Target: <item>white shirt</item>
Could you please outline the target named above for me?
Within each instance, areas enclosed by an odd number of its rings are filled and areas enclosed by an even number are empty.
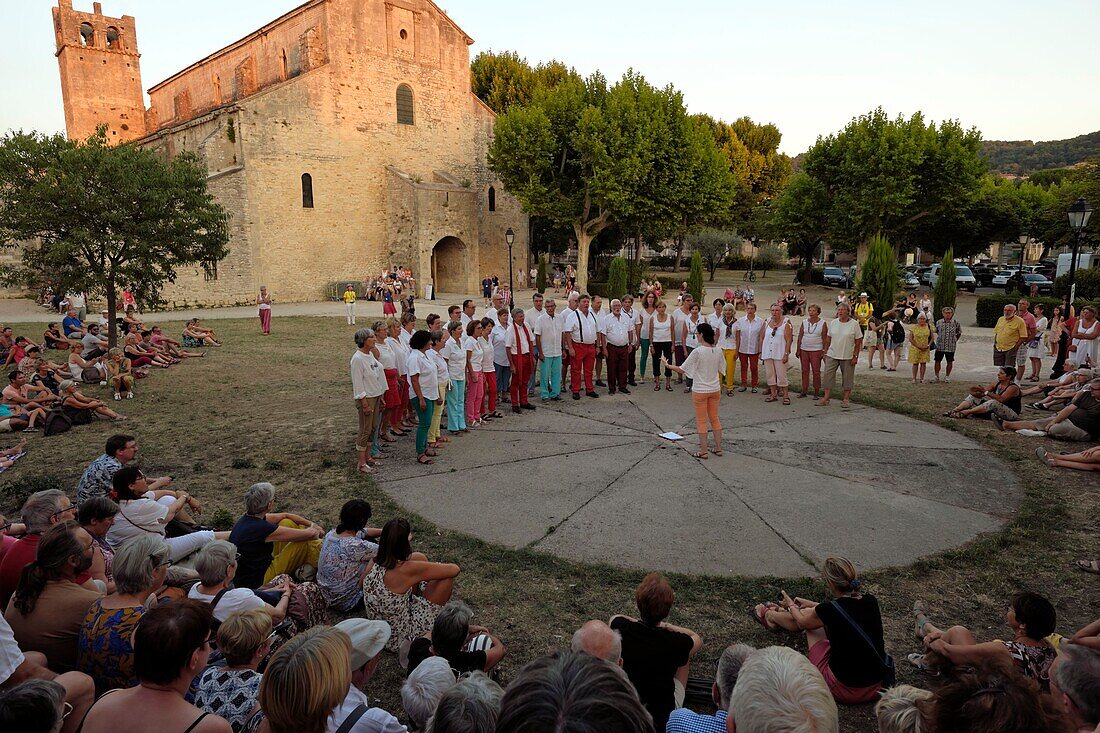
[[[764,320],[756,316],[750,321],[747,316],[741,316],[737,322],[737,329],[740,333],[740,348],[739,353],[750,354],[748,355],[759,354],[758,342],[764,325]]]
[[[478,339],[482,349],[482,356],[481,371],[491,373],[495,371],[494,364],[494,348],[484,335]]]
[[[692,393],[708,393],[719,392],[721,377],[725,375],[726,365],[725,358],[720,349],[708,345],[704,345],[696,348],[688,355],[682,366],[687,376],[693,380]]]
[[[635,336],[634,327],[634,318],[628,315],[624,312],[620,312],[620,314],[617,318],[613,313],[609,313],[605,319],[604,324],[604,331],[609,344],[620,347],[625,346],[633,342]]]
[[[402,328],[399,334],[399,338],[402,344],[407,347],[410,344],[413,333],[406,330]]]
[[[24,663],[25,659],[14,637],[13,631],[6,620],[0,615],[0,685],[7,681],[18,667]]]
[[[326,722],[325,733],[336,733],[347,718],[361,705],[367,705],[368,709],[350,729],[348,733],[407,733],[407,728],[403,725],[391,714],[380,708],[370,707],[369,701],[364,693],[352,686],[344,700],[333,710]]]
[[[471,372],[480,373],[483,371],[483,355],[482,346],[479,340],[469,336],[463,337],[463,347],[471,354],[470,365]]]
[[[779,326],[773,327],[770,322],[765,322],[764,337],[760,355],[762,359],[780,360],[789,353],[786,348],[786,329],[788,325],[788,321],[785,317],[781,322]]]
[[[688,320],[691,312],[685,313],[678,307],[669,312],[673,325],[673,340],[674,344],[683,344],[683,340],[682,329],[684,322]]]
[[[506,329],[505,338],[505,344],[509,354],[518,354],[520,355],[532,353],[534,345],[534,336],[527,326],[525,322],[522,326],[513,324]]]
[[[439,396],[435,363],[428,355],[417,350],[412,350],[407,359],[407,374],[409,378],[409,391],[410,399],[416,399],[417,395],[413,385],[412,377],[418,375],[423,398],[427,401],[433,402],[438,400]]]
[[[509,365],[505,341],[506,337],[505,328],[498,324],[491,330],[490,339],[493,349],[493,361],[495,365],[505,366]]]
[[[439,351],[430,348],[429,352],[436,367],[437,380],[440,388],[449,383],[449,375],[448,364]]]
[[[1077,362],[1079,366],[1089,365],[1095,366],[1097,362],[1098,346],[1100,346],[1100,339],[1086,339],[1076,338],[1072,340],[1072,345],[1076,347],[1075,351],[1070,352],[1070,359]],[[1083,320],[1079,318],[1074,330],[1086,335],[1096,335],[1100,326],[1100,321],[1093,321],[1090,327],[1085,327]]]
[[[545,311],[546,309],[538,310],[533,307],[525,311],[525,323],[532,332],[538,319]]]
[[[652,332],[652,342],[655,343],[661,342],[662,343],[672,342],[673,338],[672,333],[672,328],[674,324],[674,319],[666,313],[666,317],[663,322],[657,315],[656,311],[651,318]]]
[[[128,540],[152,533],[165,535],[165,524],[160,521],[168,515],[169,507],[177,500],[170,496],[165,496],[159,501],[155,500],[153,492],[149,491],[137,500],[124,500],[119,503],[120,508],[114,523],[108,531],[106,539],[115,550]]]
[[[857,320],[853,318],[844,323],[837,319],[830,321],[828,325],[828,334],[830,338],[830,344],[826,356],[840,360],[850,360],[857,355],[855,348],[856,341],[862,338],[862,332]]]
[[[656,309],[651,313],[647,312],[643,307],[637,310],[639,321],[641,328],[640,333],[640,337],[649,340],[649,325],[656,313]]]
[[[483,317],[486,317],[492,320],[494,323],[499,325],[499,315],[497,312],[497,306],[492,305],[487,308],[485,313]]]
[[[448,338],[447,342],[442,350],[441,354],[448,364],[448,374],[452,382],[459,381],[464,381],[466,378],[466,358],[468,353],[461,343],[457,342],[452,338]]]
[[[372,398],[380,396],[387,391],[387,382],[381,362],[372,354],[356,350],[351,358],[350,365],[354,399]]]
[[[716,323],[712,324],[715,330],[718,349],[732,350],[736,350],[737,319],[735,319],[728,324],[730,328],[727,336],[727,324],[723,318]]]
[[[407,360],[410,350],[399,338],[390,338],[385,342],[389,344],[394,356],[395,364],[399,376],[405,376],[407,373],[406,368]]]
[[[717,330],[718,326],[724,321],[723,317],[720,313],[716,314],[712,313],[711,315],[706,318],[706,322],[710,325]]]
[[[564,326],[569,329],[573,343],[595,344],[599,333],[602,333],[602,328],[594,313],[590,310],[587,316],[578,310],[566,315]]]
[[[463,311],[460,315],[460,322],[464,329],[472,319],[472,318]]]
[[[698,325],[705,322],[705,319],[700,318],[693,320],[689,317],[683,321],[686,328],[684,340],[685,347],[694,349],[698,347],[700,343],[698,339],[697,332]]]
[[[820,317],[816,323],[811,323],[808,319],[803,322],[802,327],[802,334],[801,349],[804,351],[819,351],[823,349],[823,340],[824,322]]]
[[[533,330],[535,335],[540,337],[541,352],[544,357],[562,357],[562,344],[563,316],[558,313],[551,317],[548,312],[544,312],[535,323]]]
[[[234,588],[225,592],[219,600],[217,605],[213,610],[213,615],[220,622],[224,622],[231,614],[265,607],[266,603],[250,589],[244,588]],[[199,583],[195,583],[188,592],[188,598],[205,602],[209,605],[216,596],[198,592]]]

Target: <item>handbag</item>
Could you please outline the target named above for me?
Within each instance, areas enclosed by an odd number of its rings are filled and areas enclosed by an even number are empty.
[[[832,605],[845,620],[852,626],[878,659],[883,671],[882,686],[887,689],[896,685],[896,671],[894,658],[888,653],[880,656],[877,649],[870,638],[866,633],[836,601]]]

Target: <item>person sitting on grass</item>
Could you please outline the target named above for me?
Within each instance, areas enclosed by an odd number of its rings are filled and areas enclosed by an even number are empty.
[[[193,352],[184,350],[181,342],[172,339],[163,334],[162,330],[158,325],[151,328],[150,342],[159,349],[171,356],[179,359],[188,358],[198,358],[205,357],[206,352]]]
[[[879,700],[874,707],[878,733],[921,733],[926,730],[923,724],[922,714],[917,704],[933,697],[931,692],[909,685],[901,684],[883,691]]]
[[[123,339],[123,349],[126,356],[131,359],[135,367],[156,366],[167,368],[177,361],[167,359],[143,343],[141,335],[136,326],[132,326],[130,330]]]
[[[142,329],[140,332],[140,346],[148,352],[154,354],[155,358],[159,358],[164,360],[171,364],[178,364],[182,362],[182,357],[176,357],[169,353],[168,350],[157,345],[152,340],[152,331],[148,329]]]
[[[92,537],[94,541],[92,564],[89,569],[91,577],[104,583],[109,594],[115,592],[113,573],[114,550],[106,539],[107,534],[114,522],[120,507],[107,496],[93,496],[79,505],[77,519],[80,524]]]
[[[1063,372],[1058,376],[1031,386],[1022,389],[1021,395],[1025,397],[1039,394],[1048,395],[1056,388],[1070,384],[1074,378],[1074,373],[1077,369],[1076,364],[1070,361],[1066,361],[1063,365]]]
[[[1089,382],[1095,377],[1094,370],[1086,367],[1071,372],[1063,376],[1067,381],[1063,384],[1059,384],[1047,392],[1044,398],[1027,405],[1031,409],[1046,411],[1058,411],[1062,408],[1079,393],[1088,389]]]
[[[1047,436],[1061,440],[1084,442],[1100,440],[1100,378],[1091,380],[1088,391],[1082,391],[1065,407],[1053,417],[1035,421],[1013,420],[1002,420],[994,415],[993,422],[1002,430],[1032,430],[1045,432]]]
[[[64,337],[71,342],[79,342],[86,333],[86,329],[82,321],[78,318],[76,309],[69,309],[62,321],[62,329]]]
[[[446,658],[456,675],[477,671],[489,673],[508,654],[505,646],[484,627],[471,625],[472,611],[464,602],[452,600],[446,604],[436,617],[430,634],[413,640],[408,652],[408,671],[412,671],[423,661],[433,656]]]
[[[66,719],[71,713],[71,704],[65,702],[66,690],[61,684],[51,681],[39,679],[28,681],[4,691],[0,691],[0,730],[17,730],[21,733],[57,733],[62,730]]]
[[[409,729],[415,733],[423,733],[429,730],[428,725],[434,715],[443,696],[456,682],[456,677],[448,661],[441,657],[429,657],[409,673],[401,689],[402,705],[412,724]]]
[[[182,337],[183,346],[186,348],[198,348],[204,346],[222,346],[221,342],[216,339],[212,330],[206,329],[199,325],[199,319],[193,318],[187,322],[183,330]]]
[[[362,584],[369,561],[377,555],[378,545],[372,539],[377,539],[381,533],[381,529],[370,529],[367,525],[372,513],[370,504],[363,499],[351,499],[342,506],[338,525],[325,535],[319,557],[317,580],[329,607],[338,612],[345,613],[362,607]]]
[[[30,412],[39,411],[52,405],[59,398],[45,387],[29,384],[27,378],[21,371],[16,370],[9,373],[9,383],[2,391],[3,404]]]
[[[110,409],[104,401],[87,397],[77,390],[77,384],[74,380],[68,379],[62,381],[59,385],[59,391],[60,403],[65,413],[74,424],[86,424],[92,421],[92,416],[97,415],[115,421],[124,421],[125,417]]]
[[[967,397],[954,408],[944,413],[945,417],[960,419],[972,418],[989,419],[994,416],[1007,420],[1017,420],[1022,409],[1020,389],[1015,380],[1016,374],[1016,367],[1007,366],[999,368],[996,381],[985,387],[978,385],[970,386]]]
[[[280,575],[285,574],[308,580],[315,574],[324,535],[323,527],[294,513],[273,511],[275,488],[271,483],[263,482],[251,485],[244,495],[245,513],[236,521],[228,538],[237,547],[240,557],[236,583],[238,587],[256,588]]]
[[[621,667],[623,663],[622,656],[622,635],[617,631],[612,630],[605,621],[594,619],[586,622],[572,635],[570,650],[575,653],[585,653]]]
[[[767,629],[779,628],[794,632],[805,631],[809,659],[821,673],[833,697],[840,703],[854,705],[876,700],[883,685],[885,652],[880,608],[876,597],[861,590],[863,585],[852,562],[842,557],[826,558],[822,576],[834,599],[823,604],[800,598],[791,599],[784,590],[781,604],[767,603],[757,605],[750,615]]]
[[[189,510],[201,515],[203,505],[186,492],[162,489],[152,490],[140,468],[135,465],[127,465],[115,472],[112,478],[112,496],[119,506],[119,511],[107,534],[107,539],[116,552],[125,542],[147,534],[166,536],[166,525],[174,519],[190,520]],[[203,529],[178,536],[166,537],[173,561],[180,561],[216,539],[227,539],[228,532],[217,532]]]
[[[727,728],[730,733],[737,731],[752,733],[838,733],[838,709],[825,681],[807,658],[795,650],[785,646],[770,646],[753,653],[742,666],[732,693],[727,716]]]
[[[734,644],[725,649],[719,658],[711,693],[717,710],[713,716],[701,714],[685,708],[680,708],[672,712],[667,723],[666,733],[721,733],[726,730],[726,721],[731,698],[739,674],[744,664],[755,649],[744,644]]]
[[[109,350],[107,365],[108,379],[113,388],[115,401],[120,400],[124,394],[127,399],[132,399],[135,380],[131,359],[126,356],[121,348],[116,347]]]
[[[500,685],[482,672],[472,672],[464,676],[446,690],[440,698],[431,725],[431,733],[493,733],[498,729],[496,725],[504,692]],[[551,728],[535,725],[532,730],[550,730]],[[571,730],[571,727],[563,726],[557,730]],[[607,730],[601,727],[596,727],[592,730]]]
[[[1051,695],[1056,704],[1060,704],[1071,730],[1090,733],[1100,727],[1100,650],[1076,642],[1063,645],[1051,669]]]
[[[40,360],[35,366],[35,371],[29,378],[30,384],[37,386],[43,387],[48,390],[54,395],[58,395],[60,382],[66,377],[61,375],[61,370],[55,370],[48,361]]]
[[[916,622],[915,631],[924,643],[924,653],[912,653],[907,656],[908,661],[922,671],[935,676],[940,674],[943,668],[953,666],[976,666],[986,662],[1009,662],[1024,676],[1035,680],[1045,692],[1049,685],[1049,670],[1057,652],[1047,639],[1056,629],[1056,612],[1050,601],[1038,594],[1026,591],[1015,594],[1010,602],[1006,620],[1013,637],[1011,641],[997,640],[979,643],[971,632],[963,626],[955,626],[942,630],[931,623],[924,602],[914,602],[913,611]]]
[[[67,362],[71,379],[82,383],[106,385],[107,372],[104,357],[98,357],[90,359],[83,358],[79,349],[74,349],[70,352]]]
[[[195,703],[196,707],[225,718],[237,733],[242,730],[246,721],[257,706],[262,674],[257,671],[260,664],[268,655],[272,642],[272,617],[259,608],[230,614],[217,628],[217,647],[222,653],[226,666],[209,666],[202,672],[196,684]]]
[[[65,338],[56,322],[49,322],[43,334],[43,344],[46,348],[64,351],[71,349],[71,343]]]
[[[1084,471],[1100,471],[1100,446],[1094,446],[1079,452],[1073,453],[1054,453],[1041,447],[1036,449],[1037,456],[1049,466]]]

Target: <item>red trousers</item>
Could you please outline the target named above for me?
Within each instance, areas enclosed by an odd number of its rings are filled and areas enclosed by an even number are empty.
[[[520,354],[510,355],[512,369],[510,387],[511,401],[514,408],[529,404],[528,387],[532,372],[532,354]]]
[[[487,408],[485,412],[490,413],[496,412],[497,407],[497,383],[495,370],[489,371],[483,373],[485,394],[485,400]]]
[[[607,381],[609,389],[613,392],[627,386],[627,381],[629,361],[629,346],[616,346],[609,343],[606,347],[607,353]]]
[[[571,389],[574,394],[580,393],[582,372],[586,392],[594,392],[594,386],[593,373],[595,361],[596,348],[595,344],[585,344],[573,342],[575,356],[570,359],[571,377]]]

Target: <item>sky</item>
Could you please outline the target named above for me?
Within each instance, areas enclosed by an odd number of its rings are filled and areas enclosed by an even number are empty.
[[[1100,17],[1098,0],[999,0],[850,1],[792,0],[750,3],[734,0],[700,0],[682,4],[649,0],[440,0],[437,4],[476,41],[470,52],[515,50],[532,63],[558,58],[585,75],[597,70],[613,81],[631,67],[658,86],[670,83],[683,92],[689,110],[729,120],[743,116],[777,125],[783,136],[781,151],[794,155],[805,151],[819,136],[837,132],[852,118],[881,106],[892,116],[922,111],[929,120],[957,119],[992,140],[1047,140],[1068,138],[1100,129],[1100,61],[1091,42]],[[191,63],[260,27],[303,0],[102,0],[106,16],[135,16],[144,88],[148,88]],[[56,0],[0,0],[0,17],[8,31],[0,50],[0,130],[62,131],[64,122],[50,11]],[[74,0],[76,9],[91,11],[92,0]]]

